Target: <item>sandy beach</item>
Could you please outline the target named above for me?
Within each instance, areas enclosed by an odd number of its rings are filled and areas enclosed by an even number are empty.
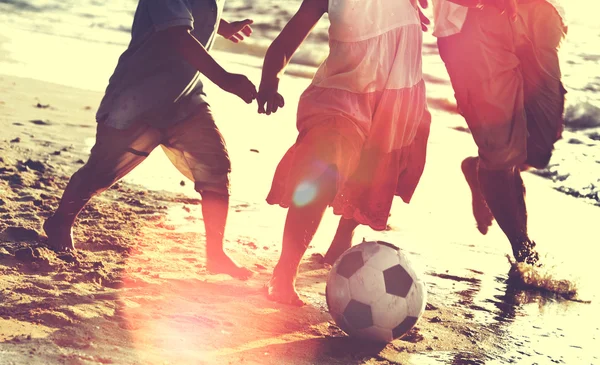
[[[228,144],[233,166],[231,211],[226,234],[226,248],[236,260],[257,272],[247,283],[207,273],[204,262],[205,241],[199,196],[158,150],[125,179],[89,203],[75,226],[76,253],[58,255],[46,248],[41,223],[56,207],[70,175],[86,161],[95,133],[94,115],[107,79],[123,46],[88,42],[0,25],[0,364],[299,364],[600,364],[599,294],[596,282],[600,212],[593,199],[578,199],[558,191],[551,180],[525,173],[531,230],[546,263],[546,270],[532,273],[517,266],[517,273],[538,287],[524,289],[507,282],[511,266],[505,256],[511,249],[496,224],[485,237],[478,234],[470,209],[470,194],[459,168],[462,158],[477,152],[461,117],[456,114],[448,81],[439,76],[440,60],[426,71],[433,122],[426,171],[410,206],[396,200],[387,232],[374,232],[361,226],[355,240],[384,240],[395,243],[414,258],[428,287],[428,305],[424,315],[409,335],[384,347],[356,341],[344,335],[328,314],[324,296],[327,271],[317,260],[327,249],[338,220],[329,211],[301,267],[298,290],[308,304],[300,309],[267,302],[262,288],[278,258],[285,211],[264,202],[276,164],[296,137],[294,116],[299,95],[309,82],[306,69],[297,64],[282,85],[287,107],[271,117],[256,114],[256,105],[245,105],[209,83],[206,87],[215,116]],[[221,51],[214,53],[228,70],[244,73],[257,84],[260,76],[260,59]],[[565,292],[575,290],[576,296],[544,292],[539,286]],[[36,52],[21,45],[37,44]]]

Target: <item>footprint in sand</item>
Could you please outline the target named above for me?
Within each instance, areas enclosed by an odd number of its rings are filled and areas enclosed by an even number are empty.
[[[15,226],[11,227],[7,227],[2,233],[5,237],[12,240],[23,241],[35,241],[39,239],[39,235],[37,231],[29,229],[22,227]]]
[[[31,319],[39,321],[49,326],[56,327],[64,327],[73,324],[73,320],[68,316],[62,312],[49,310],[38,309],[30,310],[30,315]]]

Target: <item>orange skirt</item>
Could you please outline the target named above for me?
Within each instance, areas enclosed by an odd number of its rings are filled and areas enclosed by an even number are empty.
[[[298,122],[299,136],[295,144],[288,150],[277,167],[267,203],[284,207],[303,204],[301,191],[333,169],[336,173],[337,189],[335,197],[331,203],[334,213],[368,226],[375,230],[385,230],[394,196],[400,196],[404,202],[409,203],[424,170],[431,118],[426,106],[424,83],[420,83],[411,88],[378,92],[375,98],[379,109],[365,132],[364,121],[356,122],[348,115],[328,115],[326,111],[309,113],[312,117]],[[310,108],[305,98],[299,107]],[[374,95],[364,95],[369,100],[373,101]],[[321,91],[319,103],[323,103],[323,95]],[[330,90],[339,94],[340,90]]]

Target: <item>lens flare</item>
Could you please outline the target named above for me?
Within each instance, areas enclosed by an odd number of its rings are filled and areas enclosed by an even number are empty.
[[[313,201],[317,194],[317,187],[315,183],[309,182],[301,182],[297,187],[294,193],[293,197],[293,201],[295,205],[300,207],[305,206]]]

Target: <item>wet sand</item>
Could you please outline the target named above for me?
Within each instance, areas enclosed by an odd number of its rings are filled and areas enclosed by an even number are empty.
[[[335,231],[336,218],[328,213],[302,265],[298,289],[309,305],[299,309],[271,303],[264,298],[263,285],[278,257],[285,210],[264,203],[277,162],[296,137],[294,119],[297,99],[309,80],[287,76],[282,84],[287,106],[271,118],[255,114],[256,106],[247,106],[208,83],[207,89],[218,123],[228,143],[233,164],[231,212],[226,234],[228,252],[238,261],[258,272],[256,277],[244,283],[207,273],[204,264],[204,237],[200,199],[158,150],[121,183],[91,201],[74,228],[78,254],[58,256],[46,248],[41,223],[55,208],[69,176],[86,161],[95,133],[94,115],[103,87],[122,48],[8,29],[14,41],[0,43],[0,161],[0,364],[339,364],[485,364],[531,363],[599,364],[597,349],[599,331],[596,274],[598,208],[554,190],[550,181],[526,173],[531,231],[547,264],[547,286],[566,280],[577,286],[579,302],[533,288],[526,290],[507,281],[511,267],[505,256],[511,249],[495,223],[485,238],[478,233],[471,215],[469,190],[459,170],[461,159],[477,151],[455,109],[448,81],[427,73],[429,101],[434,116],[426,171],[410,206],[395,202],[387,232],[373,232],[365,227],[358,229],[355,241],[383,239],[399,245],[419,263],[429,291],[429,305],[417,328],[405,338],[381,348],[347,338],[332,321],[326,309],[324,289],[327,270],[316,263]],[[260,62],[254,58],[215,52],[229,70],[246,74],[258,83]],[[439,56],[425,51],[426,58],[438,60],[426,72],[439,69]],[[36,52],[20,47],[27,44],[37,44]]]
[[[234,193],[226,246],[235,259],[259,272],[250,282],[241,282],[205,272],[201,202],[179,184],[181,177],[166,168],[157,152],[129,178],[134,182],[159,166],[176,184],[171,191],[151,190],[131,182],[122,182],[95,199],[84,209],[75,230],[78,253],[59,256],[45,248],[41,224],[55,207],[70,174],[85,161],[94,132],[93,110],[102,94],[11,76],[0,76],[0,122],[4,134],[0,146],[0,271],[0,364],[85,364],[104,363],[127,364],[198,363],[298,364],[485,363],[486,359],[510,360],[512,344],[492,317],[515,315],[524,303],[541,300],[565,302],[558,297],[520,291],[505,285],[505,297],[491,306],[479,300],[491,272],[508,273],[509,265],[501,253],[509,251],[496,227],[485,240],[476,234],[469,214],[468,189],[461,184],[459,169],[446,161],[460,162],[458,147],[466,142],[465,135],[445,127],[435,127],[432,133],[430,163],[413,204],[393,213],[386,239],[393,239],[421,261],[429,290],[429,308],[410,335],[383,348],[350,340],[335,326],[325,308],[324,285],[327,270],[317,264],[318,253],[324,252],[333,217],[327,218],[301,269],[299,288],[309,305],[298,310],[266,301],[262,286],[279,255],[283,210],[258,201],[279,154],[261,159],[270,149],[261,133],[246,134],[261,127],[228,123],[227,100],[217,99],[214,107],[224,119],[223,131],[229,143],[234,165],[240,167],[233,177]],[[525,179],[537,204],[540,199],[597,219],[598,209],[553,191],[546,182],[529,174]],[[434,237],[427,227],[447,231],[447,244],[427,244]],[[441,217],[457,201],[463,202],[445,221]],[[363,228],[356,237],[381,237]],[[593,234],[582,226],[578,230],[581,237]],[[537,349],[544,359],[555,359],[542,349]],[[450,141],[457,146],[448,156],[447,149]],[[266,124],[284,122],[285,114]],[[447,245],[455,255],[443,257]],[[538,205],[531,213],[536,216],[542,208]],[[442,187],[439,178],[449,175]],[[518,342],[519,334],[508,331]]]

